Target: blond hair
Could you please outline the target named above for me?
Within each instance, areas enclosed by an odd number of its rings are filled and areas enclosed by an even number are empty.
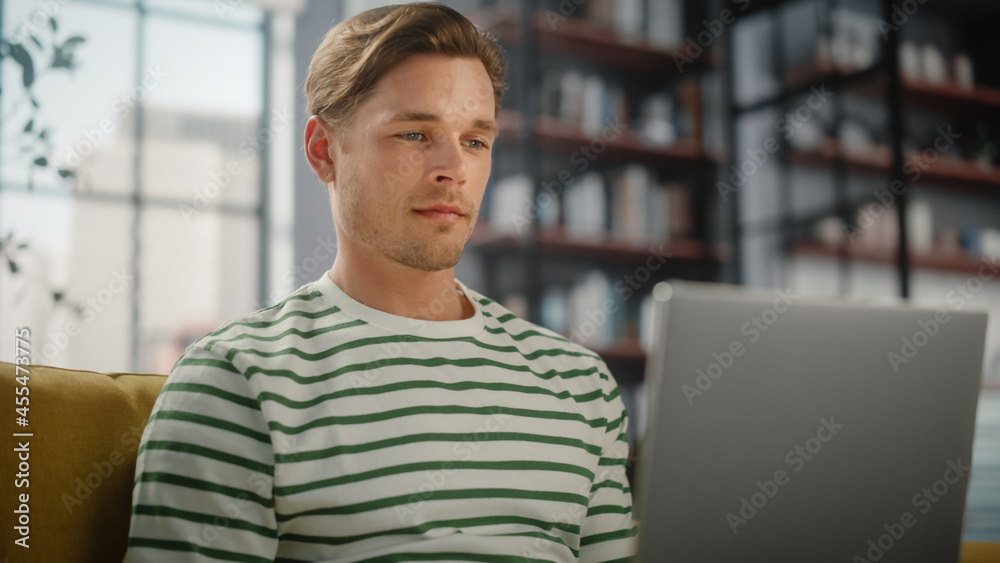
[[[496,113],[500,111],[507,70],[505,58],[495,38],[480,30],[464,16],[448,6],[431,3],[414,3],[382,7],[363,12],[339,23],[328,31],[311,60],[305,86],[308,115],[316,115],[340,133],[347,131],[357,108],[366,100],[381,77],[404,58],[415,54],[440,54],[457,57],[478,58],[483,64],[491,81]]]

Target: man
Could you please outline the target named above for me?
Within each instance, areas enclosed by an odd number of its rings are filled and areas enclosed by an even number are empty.
[[[155,406],[139,450],[127,562],[164,561],[616,561],[633,555],[635,530],[625,469],[627,420],[616,383],[598,356],[558,335],[523,320],[454,279],[454,268],[473,229],[490,170],[506,65],[498,46],[453,9],[433,4],[410,4],[367,11],[332,28],[313,57],[306,85],[310,116],[305,132],[305,156],[329,193],[339,247],[332,269],[275,306],[230,321],[190,346],[175,366]]]

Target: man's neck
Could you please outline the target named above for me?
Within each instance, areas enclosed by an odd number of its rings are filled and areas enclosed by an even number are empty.
[[[396,263],[374,262],[370,260],[352,260],[340,252],[344,249],[339,249],[333,267],[326,273],[345,294],[368,307],[398,316],[433,321],[449,321],[465,319],[474,315],[475,310],[468,298],[459,293],[454,277],[454,268],[432,272],[421,271]]]

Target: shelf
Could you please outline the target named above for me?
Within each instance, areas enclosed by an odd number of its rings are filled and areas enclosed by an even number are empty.
[[[911,107],[966,116],[977,116],[984,111],[1000,111],[1000,89],[980,85],[976,85],[971,89],[964,88],[956,83],[936,84],[903,78],[901,82],[904,103]],[[828,62],[814,61],[788,69],[785,74],[785,81],[788,89],[807,89],[811,86],[820,84],[827,80],[843,81],[852,92],[872,98],[884,98],[888,87],[888,73],[876,64],[872,68],[860,70],[840,67]]]
[[[841,150],[834,139],[828,138],[820,149],[812,151],[789,151],[788,161],[793,164],[825,168],[832,167],[837,157],[842,158],[849,171],[860,174],[876,176],[883,175],[887,176],[893,161],[890,147],[878,146],[863,150]],[[950,187],[959,187],[969,190],[991,191],[1000,186],[1000,167],[992,166],[984,167],[977,163],[944,155],[922,172],[917,182],[946,184]],[[919,151],[905,151],[904,162],[909,162],[914,158],[921,158]],[[906,176],[912,177],[907,167]]]
[[[633,264],[642,263],[656,251],[657,255],[662,251],[672,261],[706,261],[719,260],[721,252],[708,253],[704,244],[696,240],[674,238],[664,243],[644,246],[637,246],[606,238],[599,241],[589,242],[569,237],[560,229],[543,229],[539,231],[537,238],[513,234],[493,233],[487,226],[480,224],[476,228],[469,242],[470,247],[486,251],[514,251],[533,245],[541,254],[568,256],[608,262],[621,262]]]
[[[680,70],[674,56],[688,58],[682,45],[672,49],[663,49],[651,46],[644,41],[627,42],[618,37],[613,30],[579,18],[571,17],[550,22],[543,13],[537,13],[532,21],[533,41],[540,51],[569,56],[631,72],[659,77],[676,76],[696,68],[705,68],[717,63],[719,57],[716,51],[705,48],[700,56],[691,58],[694,62],[683,64]],[[500,16],[480,13],[475,22],[493,30],[499,35],[501,41],[508,44],[517,44],[523,41],[520,16],[514,15]]]
[[[843,256],[851,260],[885,264],[895,266],[897,262],[897,251],[895,247],[876,247],[860,244],[845,247],[841,245],[813,241],[796,243],[789,247],[789,254],[817,256],[836,258]],[[984,264],[982,259],[964,252],[920,251],[910,250],[909,257],[912,268],[964,273],[977,273]]]
[[[540,149],[544,151],[569,154],[577,151],[578,158],[589,158],[582,152],[587,149],[596,159],[616,161],[638,162],[657,167],[704,165],[715,164],[721,161],[719,157],[709,155],[701,149],[700,144],[690,139],[684,139],[663,147],[650,145],[642,141],[633,131],[625,130],[616,134],[609,130],[609,142],[600,135],[586,136],[580,126],[547,116],[537,116],[534,122],[533,132],[535,141]],[[519,112],[503,110],[498,118],[501,139],[511,142],[519,142],[523,137],[525,126],[523,116]]]

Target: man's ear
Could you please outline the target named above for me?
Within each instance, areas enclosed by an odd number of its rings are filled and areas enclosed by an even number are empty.
[[[317,176],[325,185],[335,181],[335,164],[331,148],[335,142],[332,131],[318,116],[314,115],[308,119],[305,129],[304,137],[306,158]]]

